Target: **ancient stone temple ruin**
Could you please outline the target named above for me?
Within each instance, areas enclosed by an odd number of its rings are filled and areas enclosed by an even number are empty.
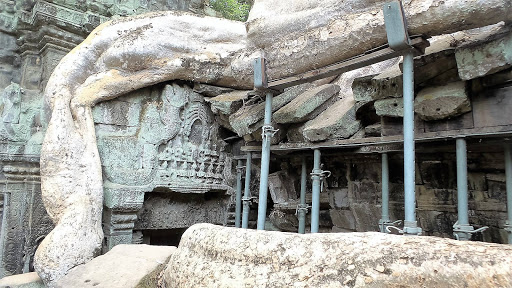
[[[512,85],[512,4],[509,0],[471,1],[337,1],[248,1],[253,6],[246,23],[221,18],[221,13],[212,9],[212,1],[0,1],[0,90],[1,94],[0,149],[0,277],[38,271],[32,283],[54,287],[206,287],[291,287],[361,287],[365,286],[512,287],[512,217]],[[109,272],[123,270],[126,276],[113,278]]]

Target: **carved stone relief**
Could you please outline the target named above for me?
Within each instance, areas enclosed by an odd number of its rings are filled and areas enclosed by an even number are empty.
[[[203,96],[195,92],[190,87],[173,84],[158,86],[137,91],[118,99],[102,103],[96,106],[93,111],[98,141],[98,148],[102,162],[105,179],[105,194],[103,218],[106,241],[103,251],[107,251],[119,243],[131,243],[133,239],[132,230],[136,224],[137,230],[186,228],[198,222],[223,223],[233,179],[231,174],[232,156],[226,149],[227,144],[219,136],[219,126]],[[206,202],[200,194],[218,192],[213,200]],[[149,196],[150,202],[144,201],[144,194],[156,191],[155,196]],[[163,218],[157,215],[168,214]]]
[[[38,164],[36,158],[22,157],[17,157],[17,159],[3,159],[1,164],[2,174],[0,178],[1,207],[2,207],[0,232],[0,277],[32,271],[33,271],[32,264],[34,254],[38,244],[53,228],[53,224],[47,215],[45,209],[42,204]]]

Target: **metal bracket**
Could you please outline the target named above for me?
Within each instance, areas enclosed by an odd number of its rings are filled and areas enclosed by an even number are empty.
[[[407,23],[404,11],[402,4],[400,0],[397,0],[384,4],[383,11],[387,36],[389,47],[396,51],[404,50],[411,48],[410,41],[407,29]]]
[[[380,232],[385,233],[391,233],[391,231],[387,228],[389,227],[402,231],[402,230],[395,226],[402,224],[400,223],[403,221],[399,220],[394,221],[381,219],[380,218],[379,223]]]
[[[473,226],[469,225],[459,225],[458,220],[453,226],[453,233],[456,239],[457,240],[464,241],[468,241],[471,239],[471,235],[475,233],[482,232],[489,228],[487,227],[489,226],[485,226],[475,230]]]
[[[264,57],[261,57],[254,59],[254,88],[257,89],[265,89],[268,87],[268,83],[266,71],[266,62]]]
[[[241,201],[242,200],[244,202],[252,202],[252,200],[258,198],[256,197],[250,196],[252,197],[242,197]]]
[[[504,226],[504,229],[507,233],[512,234],[512,224],[508,223],[508,220],[507,222]]]
[[[320,170],[316,171],[315,171],[309,174],[313,177],[318,176],[316,177],[320,177],[320,192],[323,192],[324,184],[323,180],[326,178],[329,178],[331,175],[332,174],[331,171],[325,170],[318,169]]]
[[[270,138],[272,137],[280,130],[278,129],[274,129],[274,127],[270,125],[264,125],[262,128],[262,137],[264,141],[271,140],[266,138],[268,137]]]
[[[401,229],[395,226],[391,225],[386,227],[385,231],[388,233],[392,233],[391,229],[395,230],[398,234],[402,234],[406,236],[419,236],[423,233],[421,228],[417,226],[417,222],[415,221],[405,221],[404,219],[404,225],[403,229]],[[392,222],[395,223],[402,220],[398,220],[398,221]]]
[[[308,209],[312,207],[306,204],[298,204],[296,208],[296,209],[295,215],[297,216],[298,215],[300,211],[305,211],[305,215],[306,214],[308,213]]]

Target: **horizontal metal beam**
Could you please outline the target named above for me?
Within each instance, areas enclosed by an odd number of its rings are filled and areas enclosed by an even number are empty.
[[[396,51],[392,49],[387,45],[381,47],[367,52],[361,55],[327,66],[285,78],[268,81],[268,88],[271,89],[281,91],[289,87],[304,83],[337,75],[363,67],[397,57],[401,56],[407,51],[411,50],[416,55],[421,55],[424,53],[424,49],[429,46],[429,41],[420,36],[415,36],[417,38],[411,39],[411,45],[413,48],[405,50]]]
[[[304,151],[318,149],[341,148],[357,148],[369,146],[373,146],[395,144],[403,143],[403,136],[399,135],[394,136],[373,137],[358,139],[354,139],[336,140],[319,143],[288,143],[270,146],[272,151]],[[419,136],[415,137],[415,141],[420,143],[454,139],[461,137],[471,138],[480,137],[484,138],[489,137],[512,137],[512,126],[501,126],[482,129],[471,129],[452,131],[450,131],[423,133]],[[243,151],[260,151],[262,147],[256,146],[244,146],[240,148]],[[399,151],[398,147],[390,149],[394,151]],[[377,152],[384,152],[384,150],[374,151]]]

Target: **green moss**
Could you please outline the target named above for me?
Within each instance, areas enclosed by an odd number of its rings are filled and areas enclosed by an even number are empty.
[[[213,9],[221,13],[223,17],[228,19],[245,22],[246,21],[251,7],[251,5],[248,0],[210,0],[210,4]]]

